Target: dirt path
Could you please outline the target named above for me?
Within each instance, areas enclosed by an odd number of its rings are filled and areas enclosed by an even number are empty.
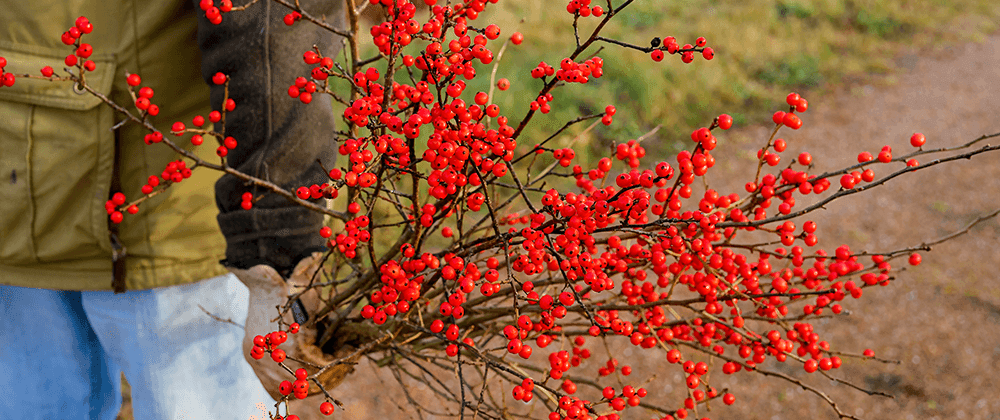
[[[870,419],[1000,418],[1000,378],[993,371],[1000,363],[1000,276],[995,269],[1000,259],[1000,226],[995,219],[979,226],[971,234],[934,248],[919,268],[905,272],[889,287],[870,290],[862,299],[844,304],[853,315],[817,324],[823,336],[840,350],[856,352],[871,347],[880,356],[902,361],[899,366],[855,361],[846,363],[840,375],[854,383],[895,395],[895,399],[874,397],[810,376],[809,383],[823,386],[847,413]],[[803,129],[781,133],[790,143],[785,159],[809,150],[818,169],[829,169],[855,162],[857,154],[865,149],[874,155],[887,143],[899,155],[913,150],[907,141],[913,132],[925,133],[929,148],[958,145],[984,134],[1000,132],[1000,36],[993,36],[983,43],[960,46],[935,57],[904,56],[900,61],[910,67],[894,86],[846,88],[828,97],[811,97]],[[851,243],[853,251],[883,251],[919,244],[957,230],[980,215],[1000,207],[1000,152],[911,174],[894,183],[831,205],[811,218],[821,225],[820,246],[830,251],[841,243]],[[721,411],[712,418],[782,419],[837,418],[825,402],[787,383],[743,375],[724,379],[719,385],[758,390],[752,396],[743,391],[733,409]],[[753,154],[766,138],[768,127],[740,129],[717,159],[726,162],[722,155]],[[745,173],[749,158],[715,175],[714,180]],[[807,377],[795,370],[796,378]]]
[[[856,353],[872,347],[879,356],[902,361],[898,366],[849,360],[837,375],[857,384],[895,395],[895,399],[872,397],[797,369],[767,365],[825,389],[846,413],[869,419],[1000,419],[1000,376],[994,372],[1000,364],[1000,278],[995,269],[1000,263],[1000,224],[991,220],[963,237],[924,254],[924,262],[918,269],[907,271],[889,287],[867,290],[863,298],[843,303],[852,315],[816,323],[820,334],[839,350]],[[899,83],[890,86],[845,88],[826,97],[809,97],[810,109],[804,116],[805,126],[797,131],[785,130],[780,134],[790,143],[785,160],[809,150],[819,171],[855,162],[858,153],[865,150],[875,154],[887,143],[898,154],[912,150],[907,141],[914,131],[925,133],[929,148],[956,145],[984,134],[1000,132],[1000,35],[979,44],[968,44],[932,56],[907,55],[899,60],[908,70],[896,76]],[[1000,207],[1000,152],[912,174],[896,182],[834,204],[812,217],[820,224],[821,246],[829,251],[848,241],[854,250],[884,251],[919,244],[959,229],[978,215]],[[836,415],[824,401],[786,382],[744,374],[727,377],[716,374],[716,388],[733,387],[739,402],[731,408],[715,404],[709,416],[715,419],[836,419]],[[721,138],[716,160],[733,164],[712,171],[712,186],[725,192],[740,192],[754,164],[750,157],[766,139],[768,127],[735,129]],[[379,418],[396,413],[394,393],[382,391],[395,382],[386,375],[374,376],[369,367],[361,366],[355,380],[336,391],[348,407],[338,415],[345,419]],[[678,395],[681,380],[675,368],[660,376],[663,384],[647,386],[651,393]],[[649,362],[649,369],[663,368],[665,362]]]

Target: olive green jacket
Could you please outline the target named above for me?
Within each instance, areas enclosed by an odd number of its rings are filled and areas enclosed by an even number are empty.
[[[150,121],[167,133],[174,120],[189,123],[195,115],[208,115],[210,90],[205,80],[219,70],[242,82],[231,93],[239,105],[229,122],[241,145],[230,154],[230,165],[261,176],[281,178],[280,185],[291,187],[324,180],[301,162],[314,162],[322,154],[314,144],[323,136],[309,136],[311,144],[287,146],[288,139],[272,134],[279,129],[303,134],[290,116],[301,112],[310,126],[333,132],[328,103],[302,110],[291,106],[270,107],[271,91],[249,92],[262,86],[284,91],[294,78],[290,73],[309,74],[301,59],[286,72],[271,72],[270,55],[286,57],[311,43],[276,54],[271,32],[256,27],[280,28],[282,11],[264,0],[245,12],[224,15],[224,25],[209,25],[194,1],[82,0],[38,0],[31,2],[7,2],[0,9],[0,56],[7,58],[6,72],[36,74],[47,64],[63,74],[63,60],[73,49],[60,42],[60,36],[80,16],[87,16],[95,29],[82,39],[93,46],[97,71],[87,74],[87,84],[121,104],[132,104],[125,85],[125,72],[140,74],[143,84],[156,90],[152,100],[162,111]],[[110,198],[112,174],[117,166],[121,188],[130,201],[141,197],[140,187],[179,156],[163,144],[145,145],[144,129],[133,123],[111,130],[123,117],[92,95],[74,93],[71,84],[19,78],[13,87],[0,87],[0,284],[66,290],[108,290],[112,283],[112,248],[104,203]],[[220,179],[216,171],[195,170],[193,176],[141,204],[139,214],[126,216],[117,233],[126,250],[126,289],[143,289],[189,283],[227,272],[218,261],[228,255],[230,265],[243,266],[264,262],[278,267],[293,265],[297,258],[323,245],[314,233],[322,219],[288,207],[289,203],[266,195],[251,212],[239,210],[239,196],[249,188],[233,182],[213,184]],[[174,138],[208,160],[217,162],[215,141],[208,139],[195,149],[186,138]],[[297,162],[294,168],[286,162],[263,159],[260,154],[290,149]],[[254,120],[264,128],[237,130],[238,124]],[[213,91],[211,103],[219,109],[222,93]],[[309,28],[306,41],[322,41]],[[277,213],[286,226],[271,226]],[[248,44],[246,30],[259,39]],[[257,170],[271,162],[270,174]],[[206,52],[202,67],[199,46]]]

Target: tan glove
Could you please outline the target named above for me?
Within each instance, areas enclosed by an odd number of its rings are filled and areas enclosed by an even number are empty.
[[[278,317],[276,307],[285,305],[289,296],[298,293],[308,285],[314,273],[320,268],[322,253],[316,253],[298,263],[287,281],[270,266],[258,265],[245,270],[233,268],[228,269],[239,278],[249,289],[249,308],[245,326],[245,336],[243,342],[243,354],[265,388],[276,401],[284,397],[277,391],[281,380],[295,381],[293,376],[267,356],[259,360],[250,357],[254,336],[267,334],[278,329],[278,322],[270,322]],[[317,331],[310,323],[301,327],[297,334],[288,334],[287,341],[279,346],[289,357],[325,367],[342,355],[327,355],[316,345]],[[318,386],[310,381],[310,396],[302,401],[290,395],[289,404],[290,413],[298,415],[304,420],[313,414],[319,416],[319,406],[325,399]],[[328,369],[318,378],[328,392],[340,384],[347,375],[353,371],[353,364],[341,364]],[[299,298],[311,322],[323,305],[317,289],[312,289]],[[302,366],[311,375],[319,370],[287,359],[284,364],[294,371]],[[284,316],[284,324],[294,323],[292,312],[288,311]]]

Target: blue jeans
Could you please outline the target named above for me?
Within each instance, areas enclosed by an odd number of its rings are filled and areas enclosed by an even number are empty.
[[[13,419],[79,419],[114,420],[121,408],[121,372],[130,382],[134,417],[139,420],[210,419],[245,419],[262,414],[260,408],[273,408],[274,402],[263,388],[240,351],[244,332],[241,327],[211,318],[199,306],[222,319],[229,319],[242,326],[247,314],[248,290],[236,277],[230,274],[185,285],[128,292],[116,295],[109,291],[60,291],[0,285],[0,413]]]

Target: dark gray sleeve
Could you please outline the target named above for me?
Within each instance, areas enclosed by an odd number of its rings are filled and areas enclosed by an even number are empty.
[[[303,62],[302,54],[317,44],[325,56],[336,57],[341,48],[341,38],[309,22],[301,21],[290,27],[281,20],[291,10],[268,0],[260,0],[244,11],[224,13],[221,25],[210,24],[200,9],[198,40],[202,53],[202,76],[211,87],[211,103],[214,110],[221,110],[225,88],[210,81],[217,71],[230,76],[229,95],[236,101],[236,109],[226,115],[226,134],[235,138],[239,145],[227,155],[228,165],[243,172],[268,180],[290,191],[304,185],[319,184],[329,180],[316,159],[330,167],[335,156],[334,125],[331,104],[327,97],[318,95],[312,103],[304,104],[286,94],[297,76],[309,76],[311,67]],[[243,268],[265,263],[280,270],[288,270],[311,252],[324,249],[324,243],[318,232],[324,216],[296,205],[282,197],[259,188],[248,186],[233,176],[225,175],[215,184],[216,202],[220,211],[218,222],[227,241],[225,265]],[[344,1],[300,1],[304,10],[315,16],[325,16],[328,23],[337,28],[345,28]],[[248,191],[261,198],[250,211],[240,208],[242,194]]]

